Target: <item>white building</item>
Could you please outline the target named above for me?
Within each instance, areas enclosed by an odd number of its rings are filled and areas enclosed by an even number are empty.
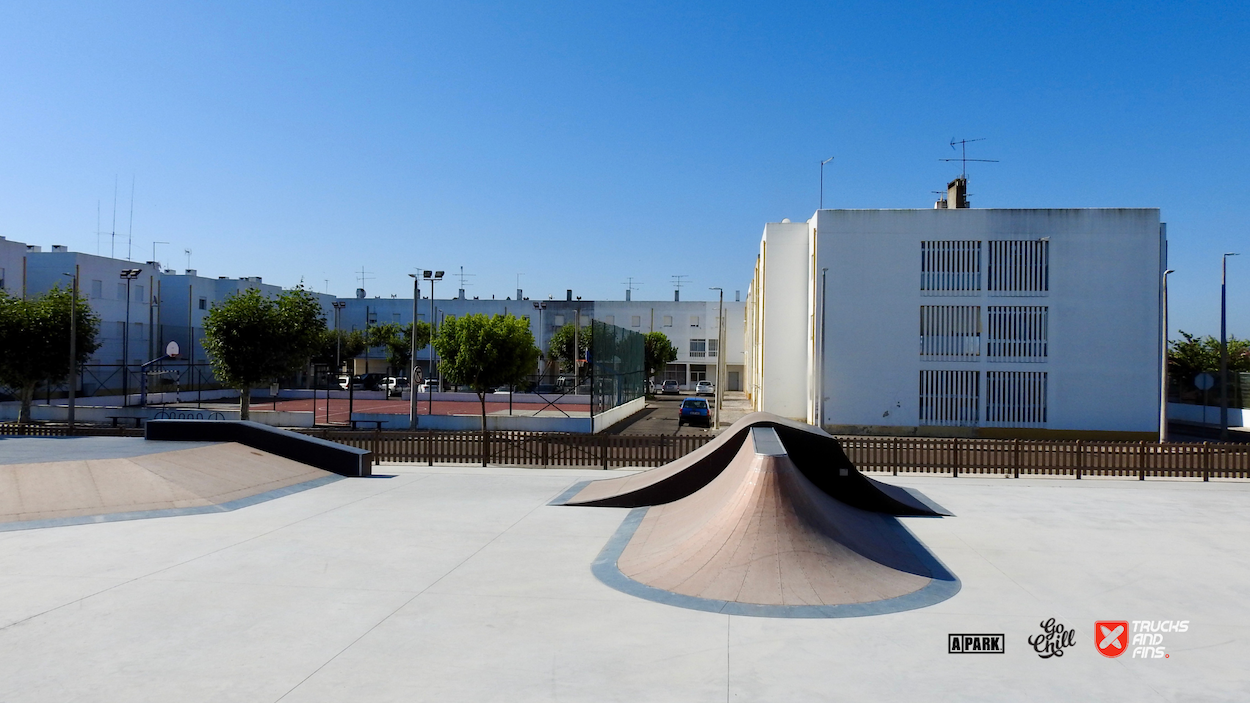
[[[1088,437],[1146,439],[1158,436],[1161,354],[1161,276],[1166,264],[1165,228],[1156,209],[946,209],[942,200],[936,210],[820,210],[806,223],[769,223],[765,228],[747,303],[748,392],[755,408],[816,424],[837,433]]]

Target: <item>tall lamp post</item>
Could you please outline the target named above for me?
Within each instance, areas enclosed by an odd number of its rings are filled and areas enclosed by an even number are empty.
[[[835,157],[831,156],[820,163],[820,205],[819,209],[823,209],[823,169],[826,164],[832,161]]]
[[[1220,419],[1220,441],[1228,441],[1228,361],[1226,331],[1226,283],[1227,257],[1236,256],[1240,253],[1225,253],[1222,258],[1220,343],[1221,347],[1220,376],[1220,400],[1221,404]]]
[[[543,342],[542,338],[543,332],[543,312],[547,306],[546,301],[533,302],[533,306],[538,312],[537,337],[537,341],[540,351],[540,356],[543,354]],[[538,371],[539,375],[538,383],[542,384],[544,375],[543,360],[540,358]]]
[[[341,358],[341,337],[339,333],[340,316],[341,312],[348,304],[344,301],[333,301],[332,306],[334,309],[334,326],[336,342],[336,350],[335,377],[336,383],[338,376],[342,372]],[[329,392],[327,392],[327,402],[326,423],[330,424],[330,399]],[[351,388],[352,380],[349,374],[348,381],[348,387]]]
[[[410,393],[410,430],[416,430],[418,425],[418,403],[417,388],[414,382],[416,377],[417,351],[416,337],[417,331],[419,293],[419,284],[421,279],[414,272],[407,275],[413,278],[412,330],[410,339],[411,343],[410,358],[408,374]]]
[[[718,309],[717,347],[716,380],[714,391],[714,428],[720,430],[720,409],[723,398],[723,390],[724,377],[721,372],[721,362],[724,353],[723,338],[724,323],[723,318],[723,301],[724,293],[722,287],[710,287],[709,290],[715,290],[719,292]]]
[[[1168,319],[1168,293],[1167,289],[1168,277],[1175,270],[1170,269],[1163,271],[1162,280],[1162,337],[1160,407],[1159,430],[1159,443],[1167,442],[1168,436],[1167,411],[1168,389],[1168,346],[1169,342]]]
[[[72,277],[72,294],[70,312],[71,321],[69,347],[68,407],[68,420],[69,434],[74,434],[75,424],[76,385],[77,378],[76,347],[76,310],[79,292],[79,266],[76,265],[74,274],[66,273],[62,275]]]
[[[128,344],[130,333],[130,318],[131,282],[139,277],[141,271],[139,268],[123,269],[119,276],[126,281],[125,323],[123,333],[123,349],[122,382],[123,406],[128,406],[128,369],[129,357]]]
[[[437,355],[433,343],[436,332],[436,325],[434,295],[435,282],[442,279],[445,272],[441,271],[424,270],[422,274],[423,278],[429,281],[431,286],[430,305],[430,318],[431,332],[430,379],[427,379],[428,397],[428,414],[433,415],[432,403],[433,399],[433,382],[435,378],[436,360]],[[441,392],[441,376],[439,380]]]

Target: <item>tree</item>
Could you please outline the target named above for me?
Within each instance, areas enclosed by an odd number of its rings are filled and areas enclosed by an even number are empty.
[[[311,359],[312,363],[340,370],[335,368],[336,360],[348,360],[360,355],[365,350],[365,336],[361,330],[339,330],[325,329],[319,336],[315,351]]]
[[[496,387],[514,384],[525,378],[537,362],[539,351],[535,345],[528,323],[510,314],[488,316],[481,314],[472,314],[458,318],[446,317],[432,344],[440,357],[439,368],[444,378],[451,384],[468,386],[478,395],[481,409],[481,427],[483,434],[483,457],[485,461],[485,441],[486,417],[485,394]]]
[[[1179,383],[1183,393],[1196,392],[1193,388],[1194,379],[1200,373],[1207,372],[1217,377],[1220,366],[1220,344],[1218,339],[1213,336],[1198,337],[1183,331],[1179,331],[1184,340],[1173,340],[1169,341],[1168,360],[1168,375]],[[1230,394],[1236,386],[1232,385],[1234,378],[1233,374],[1240,372],[1250,372],[1250,341],[1228,336],[1228,368],[1230,375]],[[1218,394],[1218,379],[1217,386],[1213,392]]]
[[[648,333],[644,336],[644,361],[647,378],[655,378],[658,371],[677,358],[678,352],[664,333],[656,331]]]
[[[412,344],[413,324],[402,325],[387,323],[370,328],[369,337],[369,347],[382,347],[385,351],[388,364],[393,370],[406,370],[405,375],[412,377]],[[418,321],[416,327],[416,341],[417,349],[423,349],[430,344],[430,324]]]
[[[76,334],[76,363],[81,366],[100,347],[96,340],[99,328],[99,318],[82,297],[74,301],[72,291],[57,286],[42,295],[26,299],[13,297],[0,290],[0,382],[16,390],[20,399],[19,422],[28,423],[35,390],[40,382],[70,379],[69,347],[71,330],[71,305],[74,309]]]
[[[577,354],[574,353],[574,341],[576,327],[574,323],[566,323],[550,337],[548,345],[549,357],[560,363],[563,370],[572,371],[574,358],[585,359],[587,351],[592,348],[592,326],[587,326],[576,332]]]
[[[272,382],[305,368],[314,354],[324,353],[326,322],[317,299],[301,285],[293,290],[283,292],[277,299],[267,298],[254,288],[230,295],[222,304],[213,306],[204,320],[204,344],[214,373],[221,382],[240,391],[240,419],[249,420],[250,394],[253,387]]]

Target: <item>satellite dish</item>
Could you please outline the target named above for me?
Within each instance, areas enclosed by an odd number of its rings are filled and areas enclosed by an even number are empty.
[[[172,341],[167,344],[166,350],[166,354],[167,356],[175,358],[179,356],[179,348],[176,342]]]

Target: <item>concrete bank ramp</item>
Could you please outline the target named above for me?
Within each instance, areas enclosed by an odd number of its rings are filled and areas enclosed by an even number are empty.
[[[832,498],[800,472],[773,427],[752,427],[729,464],[703,488],[671,503],[633,510],[595,563],[594,573],[609,586],[640,597],[677,606],[732,614],[780,617],[851,617],[914,609],[945,600],[959,591],[959,581],[893,516],[853,507]]]
[[[847,457],[836,439],[821,429],[764,412],[756,412],[744,416],[711,441],[689,454],[661,467],[629,476],[591,482],[563,504],[570,505],[613,507],[636,507],[665,504],[691,495],[714,480],[735,457],[753,428],[774,428],[792,461],[808,480],[830,496],[854,507],[901,516],[937,516],[951,514],[917,492],[877,481],[861,474]]]
[[[146,442],[136,438],[66,438],[58,439],[9,439],[0,444],[0,451],[19,463],[0,463],[0,531],[29,528],[231,510],[340,479],[338,475],[237,443]]]

